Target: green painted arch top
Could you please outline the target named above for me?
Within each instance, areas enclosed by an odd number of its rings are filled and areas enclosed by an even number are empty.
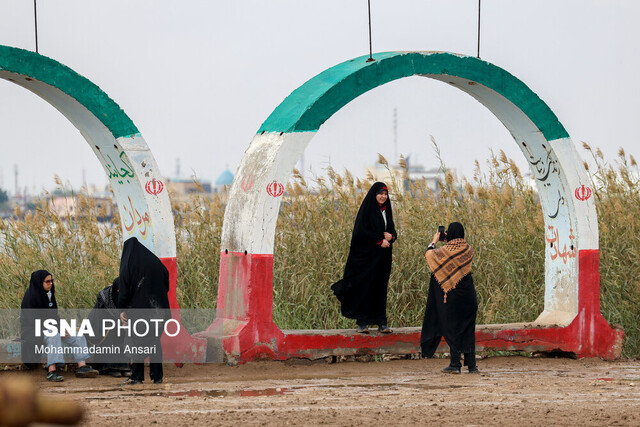
[[[29,51],[7,46],[0,46],[0,70],[22,75],[40,81],[56,88],[75,99],[86,108],[108,128],[115,138],[134,135],[140,133],[133,122],[119,106],[104,92],[96,85],[70,68],[48,57]]]
[[[500,67],[474,57],[442,52],[386,52],[373,55],[375,61],[367,62],[368,56],[364,56],[344,62],[326,70],[309,80],[290,94],[273,112],[262,125],[258,132],[302,132],[317,131],[322,124],[343,106],[363,93],[394,80],[415,75],[446,75],[460,77],[482,85],[498,93],[518,107],[540,130],[548,141],[568,137],[568,133],[548,106],[521,81]]]

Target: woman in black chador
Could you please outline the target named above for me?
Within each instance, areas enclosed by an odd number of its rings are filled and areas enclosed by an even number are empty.
[[[22,300],[20,318],[21,330],[22,350],[21,354],[23,362],[28,368],[36,367],[40,361],[41,354],[46,353],[47,381],[58,382],[64,381],[64,377],[57,372],[57,365],[65,365],[63,342],[72,348],[72,353],[77,364],[76,377],[89,378],[98,376],[98,372],[85,363],[90,356],[84,335],[68,335],[62,336],[58,333],[52,335],[43,332],[43,323],[48,320],[53,320],[56,326],[60,326],[60,321],[55,293],[56,293],[53,275],[45,270],[38,270],[32,273],[29,285]],[[40,328],[36,328],[36,324],[40,324]]]
[[[461,353],[464,353],[464,363],[468,368],[470,373],[478,373],[475,357],[475,325],[478,303],[471,273],[473,249],[464,239],[464,228],[459,222],[452,222],[445,233],[445,246],[436,249],[435,244],[440,240],[440,232],[436,233],[425,254],[431,275],[425,314],[421,336],[422,355],[429,358],[433,356],[443,336],[450,349],[450,365],[442,372],[453,373],[461,373]]]
[[[358,333],[368,333],[368,325],[379,325],[378,331],[389,334],[391,330],[387,325],[386,309],[388,281],[390,276],[392,259],[392,245],[397,238],[387,186],[381,182],[375,182],[365,197],[359,209],[352,234],[350,250],[344,272],[343,279],[332,285],[331,288],[341,303],[341,309],[342,315],[348,318],[356,319]]]
[[[120,320],[134,322],[138,319],[153,321],[157,319],[167,320],[171,317],[169,307],[168,295],[169,287],[169,275],[168,271],[159,258],[133,237],[125,241],[120,265],[119,278],[118,309],[122,310]],[[125,384],[138,384],[144,381],[144,361],[146,357],[150,357],[150,377],[154,384],[162,383],[163,372],[162,363],[162,349],[160,339],[165,324],[160,323],[158,336],[150,332],[147,336],[139,337],[133,334],[133,346],[145,347],[150,349],[148,354],[132,354],[132,374]],[[152,332],[156,327],[151,327]]]

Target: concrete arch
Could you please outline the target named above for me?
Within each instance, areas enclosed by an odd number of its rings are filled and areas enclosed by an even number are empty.
[[[281,193],[278,189],[289,180],[293,167],[320,126],[339,109],[364,92],[399,78],[418,75],[445,82],[467,93],[484,105],[508,128],[529,163],[537,184],[545,220],[545,309],[533,324],[500,328],[478,336],[480,344],[499,349],[522,349],[525,344],[519,344],[517,328],[543,331],[539,338],[522,338],[523,343],[538,340],[540,348],[559,348],[580,354],[610,357],[618,350],[623,331],[613,331],[599,313],[598,226],[595,205],[588,189],[589,177],[570,137],[551,109],[521,81],[501,68],[477,58],[445,52],[388,52],[374,55],[375,61],[367,62],[367,57],[356,58],[328,69],[308,81],[290,94],[263,123],[243,157],[231,189],[224,220],[216,328],[223,327],[225,352],[232,357],[249,360],[257,354],[280,358],[325,354],[341,339],[325,340],[292,331],[281,331],[272,321],[272,294],[273,246]],[[416,339],[409,330],[406,337],[395,337],[404,345],[416,344]],[[560,328],[574,338],[559,340],[557,331],[549,333],[549,328]],[[389,345],[380,338],[379,348]],[[572,324],[580,330],[568,331]],[[375,352],[375,342],[369,349]]]
[[[0,46],[0,78],[22,86],[45,100],[58,110],[77,128],[93,150],[107,175],[117,201],[124,239],[135,236],[162,260],[169,271],[171,288],[169,296],[171,307],[177,310],[176,287],[177,278],[175,230],[169,197],[164,185],[164,181],[156,162],[146,142],[133,122],[111,98],[91,81],[53,59],[19,48]],[[167,350],[174,353],[171,357],[178,360],[202,359],[205,351],[201,341],[193,350],[182,348],[179,340],[173,340]],[[183,335],[180,339],[185,340],[190,337]]]

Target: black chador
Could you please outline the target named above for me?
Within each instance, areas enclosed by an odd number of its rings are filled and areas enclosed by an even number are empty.
[[[168,294],[169,288],[169,275],[168,271],[159,258],[143,245],[133,236],[125,242],[120,264],[119,277],[118,309],[126,311],[130,323],[142,318],[148,321],[159,319],[167,320],[171,316],[169,308]],[[156,336],[152,333],[143,337],[138,337],[133,333],[133,346],[153,347],[150,357],[150,377],[155,382],[162,382],[162,350],[160,340],[161,333]],[[142,382],[145,377],[143,372],[145,355],[133,356],[132,375],[130,380]]]
[[[152,309],[162,315],[167,315],[169,307],[168,295],[169,287],[169,273],[161,260],[134,237],[124,242],[120,266],[118,302],[119,308]]]
[[[386,310],[388,281],[390,276],[392,260],[392,244],[397,238],[391,206],[386,185],[381,182],[375,182],[365,197],[359,209],[352,234],[350,249],[344,272],[343,279],[330,286],[341,303],[341,314],[348,318],[356,319],[358,326],[377,325],[386,327],[387,323]],[[385,232],[390,233],[393,238],[388,242],[390,247],[383,247]],[[385,202],[380,204],[376,196],[383,193],[387,195]]]
[[[29,368],[36,367],[41,357],[35,353],[35,347],[41,345],[45,342],[42,337],[37,337],[35,331],[35,324],[36,320],[43,322],[48,319],[53,319],[58,323],[59,319],[55,294],[55,285],[52,283],[50,291],[50,295],[45,290],[43,284],[46,277],[51,275],[47,270],[39,270],[32,273],[30,280],[29,286],[23,298],[21,305],[20,324],[21,322],[22,357],[23,363]]]

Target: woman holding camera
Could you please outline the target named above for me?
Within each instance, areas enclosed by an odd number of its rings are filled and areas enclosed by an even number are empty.
[[[449,225],[444,237],[439,230],[434,236],[432,242],[428,247],[425,255],[431,274],[427,303],[421,336],[422,355],[429,358],[433,356],[443,336],[450,349],[450,365],[442,371],[448,373],[461,373],[461,353],[464,354],[464,362],[470,373],[478,373],[475,357],[475,325],[478,303],[471,273],[473,254],[473,249],[464,238],[464,227],[458,222],[454,222]],[[445,246],[436,248],[437,241],[445,241]]]

